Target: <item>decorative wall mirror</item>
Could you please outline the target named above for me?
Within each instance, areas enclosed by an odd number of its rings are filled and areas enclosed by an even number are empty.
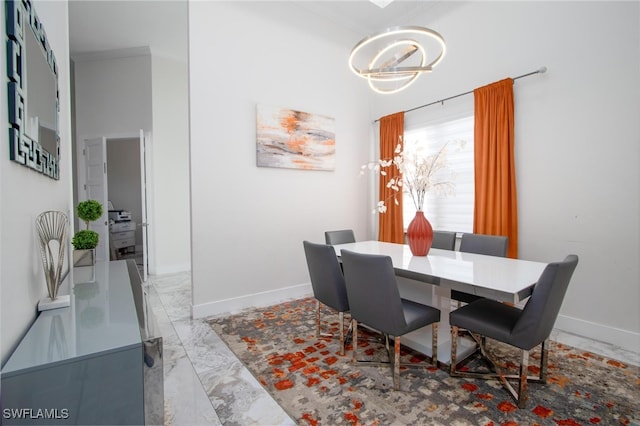
[[[43,27],[30,0],[5,0],[7,48],[7,62],[10,159],[44,174],[54,179],[59,179],[59,107],[58,70],[54,54],[49,44]]]

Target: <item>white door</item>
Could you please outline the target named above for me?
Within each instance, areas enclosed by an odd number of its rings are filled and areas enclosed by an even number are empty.
[[[147,208],[147,192],[148,170],[147,160],[150,147],[150,135],[145,136],[144,132],[141,128],[139,135],[140,141],[140,164],[141,186],[141,219],[143,264],[143,281],[146,282],[148,274],[148,237],[147,233],[148,229]]]
[[[96,249],[96,260],[109,261],[109,243],[108,220],[108,204],[106,150],[106,138],[102,137],[93,139],[85,139],[83,152],[85,159],[85,174],[86,178],[85,185],[85,199],[91,199],[96,200],[102,204],[103,208],[103,215],[96,221],[90,223],[90,228],[99,234],[99,243]],[[85,223],[80,223],[80,229],[84,229]]]

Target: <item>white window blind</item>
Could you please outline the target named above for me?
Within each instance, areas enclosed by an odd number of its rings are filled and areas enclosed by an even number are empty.
[[[411,129],[405,129],[404,136],[404,150],[408,153],[418,146],[422,147],[421,151],[429,154],[437,152],[447,141],[451,141],[448,147],[447,158],[449,167],[454,173],[453,181],[455,185],[454,193],[446,196],[432,193],[427,194],[424,211],[434,230],[444,230],[458,232],[473,232],[474,186],[474,160],[473,133],[474,121],[472,115],[459,118],[446,120],[436,123],[421,124]],[[403,219],[405,230],[414,217],[416,209],[410,195],[405,192],[403,202]],[[455,141],[464,141],[463,146],[458,145]]]

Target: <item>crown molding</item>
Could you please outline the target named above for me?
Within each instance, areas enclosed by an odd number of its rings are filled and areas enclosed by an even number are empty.
[[[149,46],[136,47],[101,51],[73,54],[69,55],[74,62],[86,62],[113,59],[142,56],[151,56],[151,50]]]

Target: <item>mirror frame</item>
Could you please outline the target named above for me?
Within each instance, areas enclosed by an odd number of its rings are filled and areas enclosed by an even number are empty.
[[[42,173],[51,178],[59,180],[60,137],[59,132],[59,100],[58,69],[53,51],[50,46],[43,26],[36,13],[30,0],[5,0],[7,51],[7,74],[8,86],[7,90],[9,125],[9,147],[11,160]],[[26,31],[32,31],[35,38],[42,50],[37,52],[38,56],[43,53],[55,82],[55,152],[50,152],[43,148],[40,143],[28,135],[26,131],[25,115],[28,99],[28,94],[26,68],[27,54],[35,54],[26,50]]]

